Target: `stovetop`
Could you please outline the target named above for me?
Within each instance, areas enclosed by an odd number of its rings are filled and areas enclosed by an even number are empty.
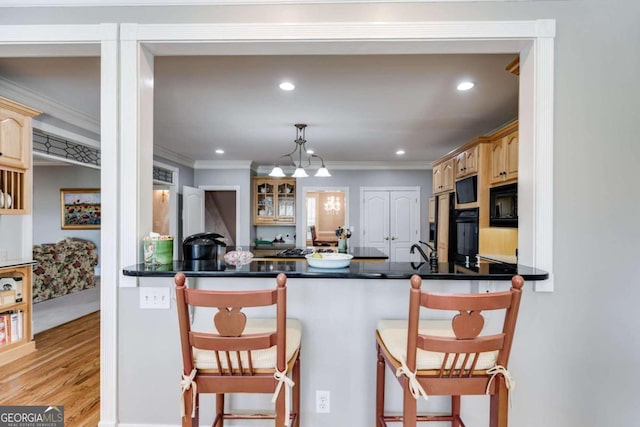
[[[276,256],[281,257],[295,257],[299,256],[301,257],[313,253],[315,249],[309,248],[288,248],[290,249],[285,249],[277,253]],[[321,253],[327,253],[334,252],[332,249],[328,248],[325,249],[321,248],[315,251]]]

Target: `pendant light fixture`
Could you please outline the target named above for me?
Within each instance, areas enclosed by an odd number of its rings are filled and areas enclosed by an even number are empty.
[[[290,153],[280,156],[280,158],[288,157],[291,165],[295,167],[295,170],[291,177],[298,178],[308,177],[305,167],[310,167],[312,158],[318,158],[321,162],[321,166],[317,171],[315,175],[317,177],[330,177],[331,175],[325,166],[323,158],[316,154],[308,152],[306,148],[305,130],[307,125],[305,124],[296,124],[297,132],[294,142],[296,145],[295,149]],[[279,164],[277,164],[272,170],[269,176],[276,177],[284,177],[286,176]],[[303,164],[303,151],[305,158],[305,164]]]

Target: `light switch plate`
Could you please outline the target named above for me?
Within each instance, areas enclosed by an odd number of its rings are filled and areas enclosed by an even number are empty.
[[[140,287],[140,309],[170,309],[170,291],[169,287]]]

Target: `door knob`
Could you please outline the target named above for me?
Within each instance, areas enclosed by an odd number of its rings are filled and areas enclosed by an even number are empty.
[[[389,240],[389,237],[388,236],[383,239],[385,240]]]
[[[398,238],[396,237],[392,237],[391,240],[395,240]]]

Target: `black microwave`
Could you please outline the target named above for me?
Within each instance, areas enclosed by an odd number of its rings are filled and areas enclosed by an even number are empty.
[[[493,227],[507,227],[518,228],[518,192],[517,183],[491,188],[490,190],[489,219],[490,217],[489,225]]]

